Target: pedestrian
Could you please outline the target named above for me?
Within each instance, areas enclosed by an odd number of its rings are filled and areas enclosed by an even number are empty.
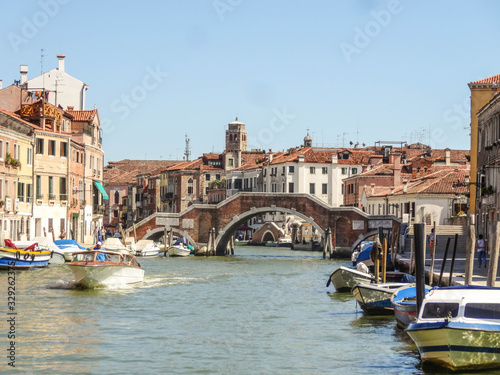
[[[433,247],[434,243],[434,228],[432,228],[431,231],[427,237],[427,240],[431,248]]]
[[[476,244],[478,256],[478,264],[480,268],[484,260],[484,266],[486,269],[487,262],[486,257],[485,246],[485,242],[482,234],[479,234]]]

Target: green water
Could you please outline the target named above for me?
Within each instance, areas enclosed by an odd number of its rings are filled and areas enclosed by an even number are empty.
[[[329,274],[343,262],[322,259],[320,253],[300,252],[279,248],[237,246],[234,257],[199,257],[179,258],[159,257],[139,260],[146,271],[145,281],[137,285],[119,288],[88,290],[74,290],[70,270],[65,265],[33,270],[16,272],[16,369],[9,368],[6,356],[2,355],[0,367],[5,373],[32,374],[421,374],[418,353],[413,343],[404,332],[398,331],[393,317],[367,317],[362,314],[351,295],[335,293],[332,286],[325,287]],[[8,353],[7,322],[7,272],[1,271],[0,278],[2,284],[0,346],[3,353]]]

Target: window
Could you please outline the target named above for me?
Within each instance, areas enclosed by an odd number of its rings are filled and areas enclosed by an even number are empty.
[[[63,157],[67,157],[68,155],[68,143],[66,142],[61,142],[60,147],[60,156]]]
[[[216,180],[221,180],[221,175],[220,174],[216,174]]]
[[[233,163],[233,159],[231,158],[229,159],[228,160],[228,166],[231,166],[232,168],[234,161]]]
[[[54,191],[53,178],[52,176],[49,176],[48,181],[48,187],[49,199],[55,199]]]
[[[187,194],[189,195],[193,195],[194,190],[193,187],[194,183],[193,185],[193,179],[191,178],[189,178],[187,182]]]
[[[352,168],[351,171],[353,175],[357,174],[357,168]]]
[[[28,203],[32,202],[33,195],[32,188],[32,184],[28,184],[30,183],[26,184],[26,200]]]
[[[17,195],[19,199],[20,202],[24,202],[24,195],[25,183],[21,182],[19,182],[18,185],[18,190]]]
[[[294,184],[293,182],[289,182],[288,188],[288,192],[290,193],[294,193]]]
[[[210,174],[206,174],[205,177],[205,179],[206,181],[210,181]]]
[[[49,156],[55,156],[56,150],[55,152],[56,146],[56,141],[54,140],[49,140],[49,148],[48,152]]]
[[[310,167],[310,174],[315,174],[315,167]]]
[[[67,200],[67,181],[66,177],[60,177],[60,200]]]
[[[0,140],[0,159],[3,160],[3,140]]]
[[[453,318],[458,315],[459,305],[458,303],[451,303],[438,302],[434,303],[425,303],[424,310],[421,317],[425,319],[429,318],[433,319],[434,318],[444,318],[450,316]]]
[[[496,303],[467,303],[465,307],[465,311],[464,316],[467,317],[482,319],[493,319],[497,320],[500,319],[500,304]]]
[[[315,183],[310,183],[310,189],[309,187],[310,192],[308,193],[312,194],[315,194]]]
[[[33,161],[33,149],[30,147],[28,147],[27,152],[27,165],[30,166],[32,165]]]
[[[117,191],[115,191],[114,196],[114,204],[118,204],[120,203],[119,198],[120,200],[119,196],[119,192]]]
[[[326,182],[325,184],[324,182],[322,185],[322,194],[325,195],[326,195],[328,191],[327,186]]]
[[[294,173],[294,166],[289,166],[289,173],[292,174]]]
[[[328,168],[326,167],[322,167],[322,174],[328,174]]]
[[[114,218],[117,218],[119,213],[118,214],[118,210],[113,210],[113,214]]]
[[[267,168],[264,168],[263,171],[263,176],[265,177],[266,176]]]
[[[36,177],[36,197],[37,199],[41,199],[42,197],[42,193],[41,195],[42,188],[41,183],[42,183],[40,174],[39,176],[38,174]]]
[[[5,150],[7,156],[7,153],[10,153],[10,150],[9,141],[6,141],[6,145]]]
[[[341,169],[341,174],[343,175],[347,175],[347,169],[348,168],[344,167],[342,168]]]
[[[277,192],[277,185],[278,184],[274,183],[272,185],[272,192]]]
[[[282,168],[282,174],[285,174],[286,170],[286,168],[284,165]]]

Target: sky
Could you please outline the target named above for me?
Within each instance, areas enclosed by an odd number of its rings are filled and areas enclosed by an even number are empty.
[[[129,1],[24,0],[3,2],[0,6],[0,77],[5,88],[19,78],[19,65],[29,65],[28,80],[57,67],[57,53],[66,55],[64,71],[87,84],[86,109],[97,107],[102,125],[105,162],[126,159],[183,160],[186,134],[190,141],[191,161],[204,153],[224,151],[226,125],[236,119],[244,123],[248,134],[248,148],[278,151],[301,145],[307,132],[313,137],[313,147],[348,147],[355,144],[371,146],[378,142],[421,142],[435,148],[470,149],[470,93],[467,83],[500,73],[500,49],[496,48],[500,27],[497,17],[500,11],[500,2],[493,0],[474,1],[356,0],[197,0]]]

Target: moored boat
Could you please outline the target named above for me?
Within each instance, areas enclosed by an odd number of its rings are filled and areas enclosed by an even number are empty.
[[[425,295],[421,309],[415,322],[411,323],[406,331],[417,346],[424,365],[435,365],[455,371],[488,369],[493,368],[500,368],[500,288],[468,285],[433,289]]]
[[[138,256],[155,256],[159,254],[160,248],[151,240],[139,240],[135,245],[135,255]]]
[[[397,326],[403,329],[407,328],[416,318],[417,314],[416,288],[415,284],[408,284],[396,290],[391,297],[391,301],[394,311]],[[425,286],[425,293],[429,292],[432,288],[429,286]]]
[[[407,284],[405,283],[385,283],[377,284],[359,283],[353,287],[352,292],[359,305],[364,312],[370,315],[382,315],[393,314],[393,308],[391,302],[391,297],[395,290]]]
[[[94,288],[100,286],[128,284],[142,282],[144,278],[144,270],[137,261],[135,257],[131,255],[101,250],[93,250],[74,253],[74,259],[67,265],[73,273],[76,284],[86,288]]]
[[[0,248],[0,268],[5,269],[11,268],[20,269],[39,268],[47,266],[51,257],[51,251],[39,249],[36,242],[32,244],[32,245],[24,249],[20,249],[11,241],[5,238],[5,246]]]
[[[55,245],[59,248],[59,252],[63,254],[66,261],[71,261],[73,257],[73,253],[75,252],[79,252],[83,250],[85,250],[85,248],[78,244],[75,240],[68,239],[64,239],[62,240],[57,240],[53,241]]]
[[[359,283],[371,283],[376,281],[375,276],[369,273],[367,268],[364,264],[360,263],[356,269],[343,266],[339,267],[332,272],[327,283],[327,288],[332,283],[337,291],[342,292],[350,292],[354,286]],[[388,271],[386,274],[386,282],[401,282],[405,283],[413,281],[414,277],[403,272],[395,271]]]
[[[190,255],[192,250],[185,246],[181,243],[180,244],[174,245],[168,248],[168,252],[169,256],[174,257],[185,257]]]
[[[292,244],[292,242],[291,237],[286,236],[278,239],[277,243],[277,247],[287,247],[291,248]]]

